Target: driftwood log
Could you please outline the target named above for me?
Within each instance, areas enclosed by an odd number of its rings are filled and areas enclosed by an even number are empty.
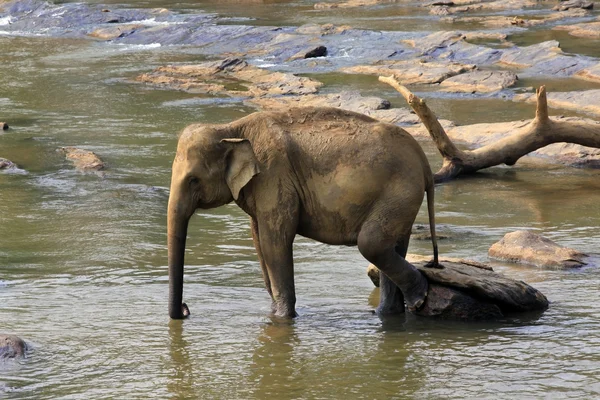
[[[452,179],[462,174],[468,174],[486,168],[502,164],[513,166],[518,159],[529,153],[552,143],[567,142],[600,149],[600,123],[591,123],[572,121],[563,121],[553,118],[549,118],[545,86],[541,86],[536,92],[537,96],[537,106],[535,118],[527,125],[508,136],[498,141],[473,150],[459,150],[450,139],[434,114],[428,107],[425,102],[399,83],[393,76],[387,77],[380,76],[379,80],[390,85],[400,92],[424,124],[443,158],[443,163],[441,169],[433,175],[436,183]]]

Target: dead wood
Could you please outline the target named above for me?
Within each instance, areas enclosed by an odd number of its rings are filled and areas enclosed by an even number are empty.
[[[478,170],[502,164],[513,166],[522,156],[552,143],[563,142],[573,143],[589,147],[600,148],[600,123],[576,121],[566,121],[555,118],[549,118],[545,86],[541,86],[536,92],[537,96],[537,106],[535,118],[527,125],[508,136],[498,141],[473,150],[459,150],[450,139],[434,114],[428,107],[425,102],[399,83],[393,76],[387,77],[380,76],[379,80],[390,85],[400,92],[424,124],[443,158],[443,163],[441,168],[434,176],[436,183],[452,179],[462,174],[474,173]]]

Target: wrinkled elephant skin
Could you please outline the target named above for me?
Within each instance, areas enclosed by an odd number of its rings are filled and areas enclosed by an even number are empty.
[[[284,112],[259,112],[225,125],[190,125],[181,133],[173,166],[168,212],[168,242],[170,286],[169,313],[172,319],[182,319],[189,313],[182,301],[184,253],[188,222],[196,209],[209,209],[235,201],[251,218],[252,233],[267,289],[273,300],[272,309],[276,316],[294,318],[296,301],[292,252],[292,244],[297,234],[328,244],[339,245],[356,245],[363,256],[382,271],[379,313],[404,312],[404,300],[410,309],[421,307],[427,294],[428,286],[426,278],[404,259],[408,245],[412,226],[426,193],[434,248],[434,264],[438,264],[433,205],[434,194],[432,173],[425,155],[417,142],[401,128],[381,122],[360,114],[332,108],[294,108]]]

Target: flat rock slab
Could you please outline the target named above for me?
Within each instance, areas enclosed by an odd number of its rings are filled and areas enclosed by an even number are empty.
[[[472,64],[466,64],[451,62],[427,62],[419,60],[403,60],[401,61],[380,61],[373,65],[349,67],[341,69],[342,72],[349,73],[358,74],[381,75],[386,76],[393,75],[403,84],[432,84],[439,83],[451,77],[465,72],[474,70],[476,66]]]
[[[0,359],[13,358],[21,358],[25,357],[27,349],[27,343],[17,336],[13,335],[8,335],[0,334]]]
[[[593,39],[600,39],[600,20],[595,22],[583,23],[571,25],[562,25],[554,27],[553,29],[558,30],[566,30],[570,35],[578,37]]]
[[[137,77],[136,81],[174,90],[180,90],[195,93],[203,93],[215,95],[225,95],[233,97],[252,97],[286,95],[303,95],[317,92],[322,83],[306,77],[299,77],[289,73],[273,72],[250,65],[244,60],[237,58],[208,62],[192,65],[170,66],[159,67],[152,72],[143,74]]]
[[[315,9],[326,9],[349,8],[372,6],[389,3],[394,3],[398,0],[349,0],[344,2],[324,3],[326,2],[316,3],[314,6]]]
[[[591,90],[566,92],[550,92],[547,96],[548,106],[554,108],[559,108],[598,115],[600,115],[600,89],[595,89]],[[513,97],[513,101],[522,101],[530,103],[536,103],[536,94],[521,94]]]
[[[488,267],[480,264],[464,260],[451,261],[444,259],[440,261],[443,268],[433,268],[425,267],[426,261],[410,262],[426,276],[430,284],[430,288],[426,301],[421,309],[415,312],[418,316],[437,317],[450,319],[477,320],[501,318],[511,313],[534,311],[542,311],[548,308],[548,300],[542,293],[523,282],[512,279],[495,272]]]
[[[529,18],[497,15],[471,16],[450,15],[441,19],[444,22],[450,23],[473,24],[479,24],[488,28],[509,28],[514,27],[519,28],[534,27],[550,23],[559,20],[569,18],[580,18],[588,15],[588,11],[581,9],[571,9],[567,11],[559,13],[538,15],[530,16]]]
[[[333,107],[361,113],[384,122],[405,126],[414,126],[421,127],[422,125],[418,117],[406,108],[390,108],[390,102],[384,99],[377,97],[367,97],[363,96],[357,91],[343,91],[339,93],[323,94],[313,94],[298,96],[259,97],[247,99],[244,104],[266,110],[275,110],[288,109],[292,107]],[[440,120],[443,126],[447,127],[451,125],[451,121],[445,120]]]
[[[597,64],[588,68],[586,68],[576,73],[573,77],[577,78],[591,81],[600,82],[600,63]]]
[[[488,252],[489,256],[498,259],[511,262],[530,264],[541,267],[564,269],[580,267],[587,264],[583,260],[587,255],[570,248],[563,247],[549,239],[529,231],[522,231],[509,232],[499,241],[491,246]]]
[[[77,169],[83,172],[97,172],[103,170],[106,166],[104,162],[94,153],[91,151],[69,146],[58,149],[64,153],[66,158],[74,164]]]
[[[588,10],[593,9],[594,3],[590,1],[586,0],[570,0],[566,1],[562,1],[552,9],[558,11],[566,11],[572,9],[583,9]]]
[[[449,78],[443,81],[440,86],[442,91],[452,92],[475,93],[489,93],[498,91],[515,85],[518,79],[517,75],[509,71],[473,71]]]

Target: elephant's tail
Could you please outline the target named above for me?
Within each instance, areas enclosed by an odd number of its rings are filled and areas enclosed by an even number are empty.
[[[434,199],[435,193],[433,177],[428,183],[426,190],[429,221],[431,238],[433,247],[434,258],[432,262],[430,262],[428,266],[434,267],[438,267],[439,262],[438,257],[438,249],[435,225]]]

